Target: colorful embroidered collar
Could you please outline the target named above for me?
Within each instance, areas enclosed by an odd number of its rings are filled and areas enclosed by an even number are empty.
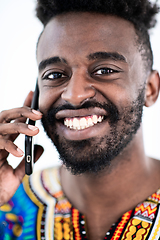
[[[9,202],[9,203],[0,208],[0,240],[9,239],[14,239],[19,240],[23,239],[52,240],[76,240],[87,239],[87,236],[85,224],[85,218],[78,210],[74,208],[64,195],[62,191],[59,176],[59,168],[53,168],[52,169],[48,169],[33,174],[30,178],[25,177],[23,184],[20,186],[15,195]],[[134,239],[139,240],[143,239],[152,240],[156,240],[160,239],[160,190],[159,190],[151,196],[142,203],[141,203],[134,209],[126,213],[115,223],[111,227],[104,238],[108,240],[132,240]]]

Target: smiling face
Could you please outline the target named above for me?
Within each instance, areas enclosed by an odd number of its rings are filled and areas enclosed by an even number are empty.
[[[43,125],[49,136],[57,147],[62,159],[68,168],[72,168],[73,173],[81,173],[87,171],[96,172],[102,169],[110,163],[127,145],[133,138],[140,126],[141,121],[142,109],[144,102],[144,89],[145,83],[144,64],[136,43],[137,41],[137,36],[132,24],[120,18],[113,16],[105,16],[100,14],[82,13],[70,13],[58,16],[51,20],[45,28],[38,45],[37,56],[39,67],[39,86],[40,90],[39,103],[39,108],[44,115],[43,120]]]

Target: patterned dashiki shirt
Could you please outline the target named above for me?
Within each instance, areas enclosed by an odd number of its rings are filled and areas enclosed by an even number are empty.
[[[59,175],[59,168],[52,168],[37,172],[36,172],[29,177],[25,176],[24,180],[10,201],[6,204],[0,207],[0,240],[58,240],[82,240],[87,239],[87,236],[85,224],[85,217],[76,209],[72,206],[63,193],[61,187]],[[154,193],[143,202],[139,204],[133,209],[123,214],[123,216],[114,223],[103,239],[110,240],[134,240],[132,239],[141,240],[145,239],[148,240],[160,240],[160,189],[156,193]]]

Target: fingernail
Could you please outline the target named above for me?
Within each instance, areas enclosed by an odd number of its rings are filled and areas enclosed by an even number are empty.
[[[38,128],[37,127],[32,125],[28,125],[28,128],[33,131],[37,130]]]
[[[42,115],[42,113],[41,112],[34,109],[32,109],[32,112],[37,115]]]
[[[21,157],[22,155],[23,157],[24,153],[20,148],[17,148],[17,152],[20,153]]]

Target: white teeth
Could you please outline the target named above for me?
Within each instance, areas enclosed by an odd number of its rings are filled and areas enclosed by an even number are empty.
[[[89,118],[88,121],[88,126],[93,126],[94,124],[91,118]]]
[[[68,128],[69,124],[69,120],[67,118],[65,121],[65,124]]]
[[[93,115],[92,119],[94,124],[98,123],[97,122],[97,115]]]
[[[86,117],[82,117],[79,121],[80,126],[85,126],[87,123],[86,119],[84,118]]]
[[[64,125],[71,129],[77,130],[81,130],[92,126],[98,123],[98,122],[102,122],[104,118],[104,116],[103,116],[91,115],[93,116],[89,116],[80,118],[65,118],[64,123]]]
[[[102,116],[99,116],[98,120],[96,121],[101,122],[102,120]]]
[[[74,130],[78,129],[79,125],[79,120],[76,118],[74,118],[73,121],[73,129],[76,129]]]

